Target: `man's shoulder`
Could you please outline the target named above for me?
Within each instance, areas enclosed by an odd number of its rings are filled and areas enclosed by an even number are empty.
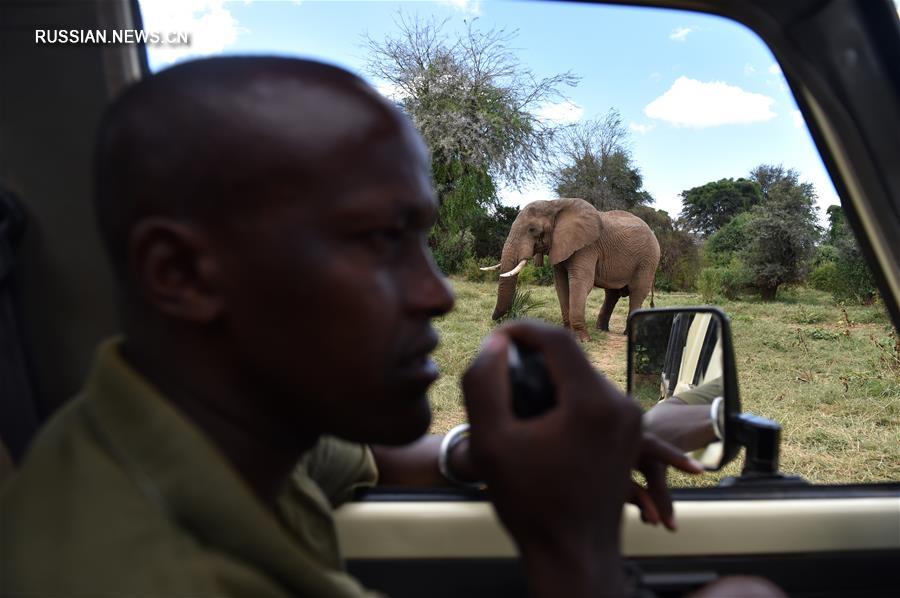
[[[84,411],[83,398],[76,398],[59,411],[36,438],[22,467],[0,493],[0,550],[5,556],[0,561],[0,595],[42,596],[53,595],[88,595],[93,596],[228,595],[242,588],[252,590],[253,595],[274,596],[284,595],[272,581],[245,564],[202,546],[192,535],[178,526],[159,505],[148,499],[92,431],[90,418]]]
[[[191,544],[145,499],[114,458],[93,432],[83,397],[76,397],[58,411],[35,438],[21,467],[0,493],[0,546],[5,557],[0,565],[3,595],[52,595],[73,594],[96,595],[146,587],[140,580],[143,571],[150,571],[163,588],[177,589],[185,584],[166,572],[166,567],[154,567],[152,562],[188,556]],[[180,571],[183,563],[172,571]]]

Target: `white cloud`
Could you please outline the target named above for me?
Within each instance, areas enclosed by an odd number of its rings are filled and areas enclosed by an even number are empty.
[[[629,129],[643,135],[649,132],[655,128],[655,123],[645,124],[630,122],[629,125]]]
[[[392,101],[398,101],[407,95],[400,87],[391,82],[383,81],[374,85],[375,89],[382,95]]]
[[[745,75],[752,75],[756,72],[756,68],[751,64],[750,63],[746,63],[744,67],[743,71]]]
[[[777,63],[773,63],[768,69],[768,73],[775,75],[780,74],[782,73],[782,69],[780,67]]]
[[[805,127],[805,121],[802,114],[799,110],[793,110],[791,113],[791,118],[793,123],[795,127],[800,128]]]
[[[721,81],[703,82],[681,76],[675,81],[670,89],[647,105],[643,111],[648,117],[665,121],[677,126],[702,128],[730,124],[738,124],[768,121],[777,115],[770,109],[776,100],[765,95],[749,92]]]
[[[481,0],[440,0],[441,5],[442,4],[448,5],[463,12],[474,15],[479,15],[481,12]]]
[[[543,121],[552,121],[559,124],[567,124],[576,122],[581,119],[584,112],[582,107],[570,101],[565,101],[554,103],[547,103],[538,108],[535,114],[537,118]]]
[[[678,27],[670,34],[669,39],[679,42],[684,42],[689,34],[696,30],[690,27]]]
[[[226,7],[226,0],[144,0],[140,5],[144,30],[166,33],[188,33],[191,38],[190,46],[157,46],[152,49],[154,59],[163,64],[169,64],[189,56],[205,56],[218,54],[235,42],[238,36],[245,31]]]
[[[541,183],[533,183],[519,190],[508,187],[504,187],[499,190],[498,195],[500,200],[503,205],[511,207],[523,207],[532,201],[556,199],[559,196],[546,185]]]

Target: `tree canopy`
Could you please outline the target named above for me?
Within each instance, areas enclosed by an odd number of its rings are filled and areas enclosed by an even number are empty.
[[[681,221],[686,228],[705,237],[711,235],[725,225],[737,215],[762,202],[764,195],[758,182],[744,178],[735,179],[726,178],[681,192],[682,204]]]
[[[551,183],[559,197],[576,197],[584,199],[601,210],[628,209],[653,203],[653,197],[642,188],[643,178],[638,167],[634,164],[627,144],[628,136],[618,111],[610,110],[604,117],[573,125],[560,132],[556,146],[560,161],[550,172]]]
[[[773,299],[780,284],[800,281],[805,278],[820,235],[816,217],[815,196],[811,185],[797,182],[795,177],[783,177],[769,189],[764,203],[752,208],[745,224],[747,244],[745,252],[745,262],[752,275],[755,285],[765,299]]]
[[[795,170],[766,164],[753,168],[748,179],[725,179],[684,192],[682,197],[691,198],[694,208],[711,201],[710,210],[716,216],[700,222],[701,214],[682,215],[709,235],[706,245],[706,255],[716,267],[741,271],[729,273],[734,279],[744,281],[759,291],[763,298],[772,300],[781,284],[802,281],[807,274],[820,234],[816,213],[815,194],[813,185],[799,181],[799,175]],[[721,198],[725,205],[716,207],[715,197]],[[736,194],[732,191],[739,186],[745,193]],[[716,226],[717,218],[724,222]]]
[[[517,33],[501,29],[480,30],[476,20],[465,22],[462,31],[450,26],[449,21],[426,20],[397,14],[396,32],[378,41],[366,35],[364,43],[368,53],[367,72],[412,120],[430,150],[432,176],[440,206],[437,222],[428,239],[439,267],[448,274],[460,271],[466,263],[488,252],[498,251],[514,213],[500,205],[497,190],[502,185],[518,188],[546,170],[557,124],[537,117],[540,107],[551,101],[566,99],[561,89],[577,84],[578,78],[568,72],[541,78],[534,75],[508,48]]]
[[[501,29],[479,30],[476,19],[466,23],[463,32],[452,37],[446,33],[448,21],[423,20],[402,15],[397,16],[397,33],[382,40],[366,38],[365,43],[368,53],[367,73],[391,87],[391,96],[410,117],[430,149],[434,182],[441,205],[439,227],[448,231],[461,229],[497,204],[496,190],[501,183],[519,187],[544,169],[557,126],[536,116],[537,109],[545,102],[564,99],[561,88],[576,85],[578,78],[568,72],[538,79],[507,47],[517,34]]]

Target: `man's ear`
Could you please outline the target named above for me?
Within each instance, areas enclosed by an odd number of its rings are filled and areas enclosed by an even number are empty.
[[[195,226],[162,217],[150,217],[142,220],[132,229],[129,242],[131,272],[140,297],[148,306],[171,318],[196,323],[206,323],[217,319],[224,312],[224,297],[219,283],[221,268],[208,237]]]

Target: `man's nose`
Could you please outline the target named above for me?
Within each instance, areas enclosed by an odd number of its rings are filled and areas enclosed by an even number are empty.
[[[454,293],[448,279],[440,272],[431,256],[429,251],[424,260],[423,267],[415,270],[409,295],[410,308],[415,311],[427,313],[431,317],[436,317],[447,313],[453,308],[455,301]]]

